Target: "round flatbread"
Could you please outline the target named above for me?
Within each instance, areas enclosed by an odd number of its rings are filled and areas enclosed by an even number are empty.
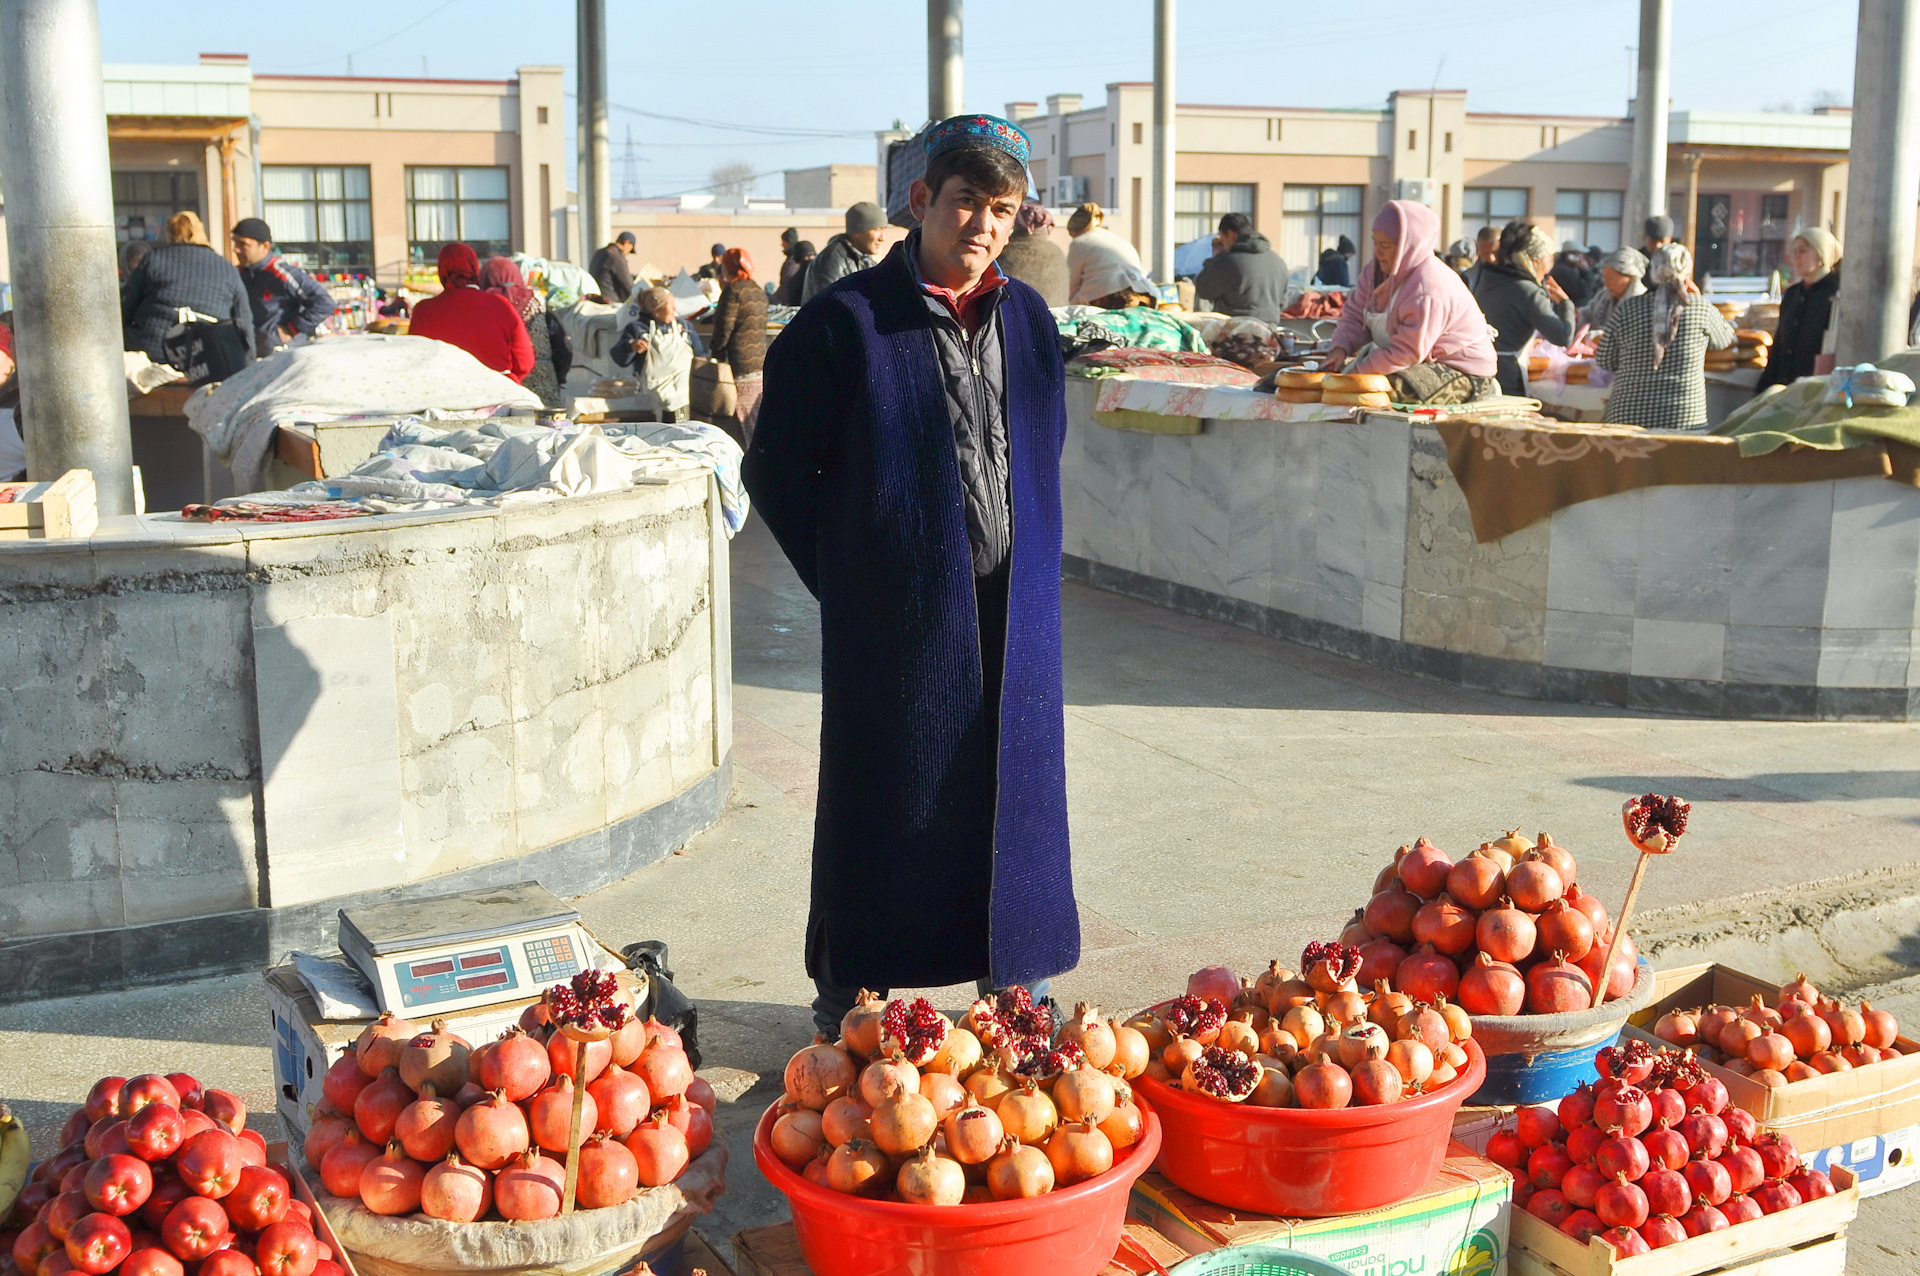
[[[1296,403],[1316,403],[1322,401],[1322,391],[1317,388],[1296,388],[1283,385],[1276,390],[1275,397],[1281,401]]]
[[[1291,389],[1320,389],[1327,374],[1319,371],[1295,370],[1286,370],[1279,374],[1278,383],[1280,387]]]
[[[1331,405],[1351,406],[1371,408],[1389,408],[1392,402],[1390,393],[1346,393],[1335,391],[1325,391],[1322,396],[1322,401]]]
[[[1325,391],[1347,394],[1391,394],[1391,384],[1385,376],[1376,374],[1334,374],[1327,374],[1322,386]]]

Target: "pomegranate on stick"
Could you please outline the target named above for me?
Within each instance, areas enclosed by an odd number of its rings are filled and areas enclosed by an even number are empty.
[[[589,970],[575,975],[569,982],[549,988],[542,1000],[556,1029],[573,1043],[575,1077],[586,1078],[586,1054],[589,1043],[605,1042],[628,1021],[629,1007],[612,972]],[[575,1209],[579,1175],[583,1109],[588,1086],[582,1080],[573,1089],[560,1215],[570,1215]]]
[[[1648,793],[1624,803],[1622,811],[1623,824],[1627,838],[1640,852],[1621,911],[1613,930],[1604,961],[1598,966],[1602,976],[1595,978],[1592,1005],[1597,1008],[1606,999],[1615,957],[1627,933],[1632,914],[1650,857],[1671,853],[1686,830],[1691,806],[1677,797]]]

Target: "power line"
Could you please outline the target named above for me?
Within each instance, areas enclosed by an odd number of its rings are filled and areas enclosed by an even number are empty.
[[[452,6],[457,0],[443,0],[443,2],[416,20],[370,43],[348,53],[305,63],[288,65],[286,69],[293,70],[322,65],[345,58],[350,60],[354,55],[368,51],[422,24],[442,11]]]
[[[732,131],[765,136],[792,139],[870,137],[873,130],[831,130],[782,128],[717,121],[653,112],[610,101],[610,108],[645,118],[723,131]],[[577,99],[577,94],[567,92],[566,97]]]

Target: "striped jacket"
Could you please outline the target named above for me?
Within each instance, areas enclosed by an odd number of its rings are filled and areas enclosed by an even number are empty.
[[[239,268],[251,306],[257,341],[256,350],[263,353],[281,345],[277,329],[284,328],[296,335],[311,335],[336,308],[336,302],[329,289],[276,251],[271,251],[259,263]]]
[[[1652,429],[1705,429],[1707,418],[1703,362],[1706,349],[1728,349],[1736,343],[1736,331],[1704,297],[1689,295],[1680,326],[1658,370],[1653,367],[1652,327],[1656,295],[1651,292],[1623,299],[1613,311],[1597,346],[1596,364],[1615,373],[1606,415],[1607,422],[1634,425]]]

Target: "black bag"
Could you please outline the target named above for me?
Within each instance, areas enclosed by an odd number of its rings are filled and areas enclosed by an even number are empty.
[[[174,325],[163,337],[163,351],[167,363],[184,374],[186,386],[196,387],[224,380],[246,367],[251,358],[245,336],[235,323],[229,320],[208,322],[197,321]]]

